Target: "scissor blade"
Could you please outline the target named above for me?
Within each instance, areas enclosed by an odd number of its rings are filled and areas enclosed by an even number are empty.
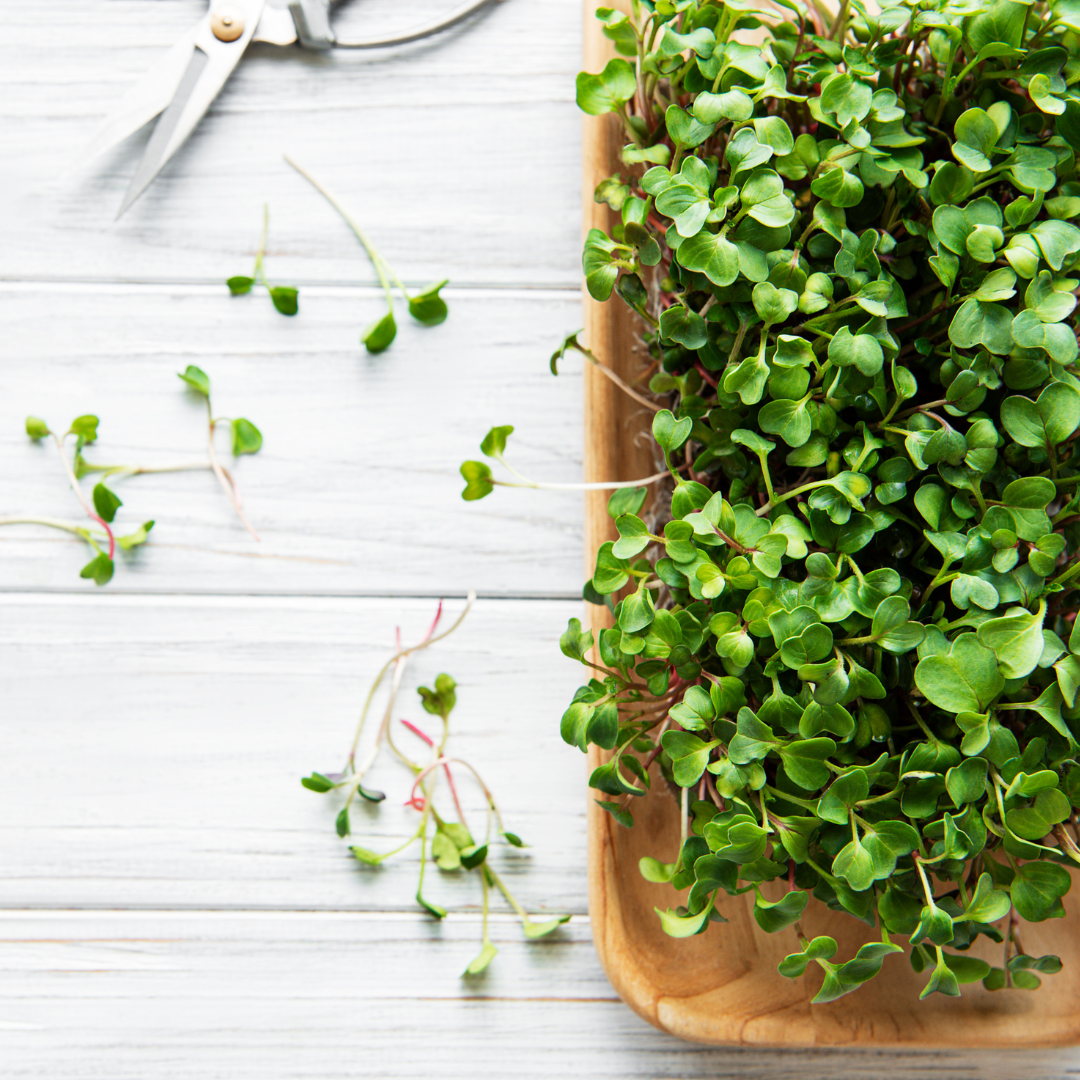
[[[195,40],[202,23],[201,21],[183,39],[173,46],[157,65],[136,83],[83,147],[71,168],[78,169],[133,134],[169,106],[188,66]]]
[[[245,28],[242,36],[231,42],[218,41],[211,30],[209,20],[201,23],[171,104],[166,108],[157,124],[117,214],[118,219],[140,195],[192,133],[213,102],[238,63],[255,32],[265,0],[247,0],[241,5],[245,10]]]
[[[171,151],[170,147],[189,109],[189,105],[209,62],[209,56],[196,46],[192,51],[188,65],[182,76],[172,101],[162,113],[149,140],[117,215],[118,219],[151,182],[186,137],[194,128],[205,112],[205,107],[193,118],[188,126],[187,131]]]

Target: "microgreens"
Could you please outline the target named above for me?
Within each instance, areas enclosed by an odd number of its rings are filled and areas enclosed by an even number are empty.
[[[369,353],[376,354],[385,351],[396,337],[397,327],[394,316],[394,303],[390,282],[391,278],[406,299],[411,316],[423,325],[432,326],[442,323],[448,315],[447,305],[439,291],[447,284],[446,280],[427,286],[417,295],[411,295],[400,279],[374,246],[354,219],[331,193],[309,173],[286,154],[284,160],[310,183],[338,213],[350,228],[366,252],[379,278],[387,303],[387,313],[367,327],[361,335],[361,341]]]
[[[94,553],[91,559],[80,571],[80,577],[93,581],[100,587],[112,580],[115,566],[116,549],[131,550],[146,542],[155,521],[147,521],[131,533],[118,536],[111,527],[122,501],[102,482],[93,488],[92,501],[88,500],[78,481],[86,471],[81,452],[83,448],[97,440],[98,417],[88,414],[74,419],[66,432],[59,434],[52,431],[44,420],[30,416],[25,421],[26,434],[35,442],[50,438],[55,446],[65,474],[84,512],[97,528],[90,528],[48,517],[25,515],[0,517],[0,525],[32,524],[68,532],[85,541]],[[70,459],[67,443],[69,437],[75,438]]]
[[[238,487],[230,472],[220,463],[214,443],[216,425],[230,423],[233,456],[257,453],[262,445],[262,433],[247,419],[214,418],[210,409],[210,379],[199,367],[189,366],[180,377],[188,387],[205,400],[208,416],[208,456],[206,461],[160,466],[141,466],[121,464],[104,464],[87,461],[81,451],[98,440],[99,417],[88,414],[76,418],[62,435],[52,431],[44,420],[29,415],[25,423],[26,434],[35,442],[52,439],[71,487],[84,511],[97,528],[89,528],[49,517],[22,515],[0,517],[0,525],[34,524],[67,532],[84,539],[95,555],[80,573],[81,578],[93,580],[99,586],[107,584],[113,577],[117,547],[126,552],[145,543],[155,523],[149,520],[129,534],[117,535],[112,527],[117,511],[124,505],[120,498],[105,481],[127,479],[134,476],[209,469],[214,472],[241,521],[255,540],[259,538],[245,516]],[[101,475],[88,500],[79,482],[87,475]],[[67,441],[70,437],[75,439],[69,456]]]
[[[631,12],[597,10],[619,56],[577,80],[577,103],[590,115],[613,113],[625,132],[624,171],[602,181],[594,196],[619,216],[609,233],[590,230],[582,254],[587,289],[598,302],[616,293],[636,315],[650,361],[654,440],[672,475],[646,506],[646,488],[616,490],[608,506],[620,539],[601,545],[585,598],[612,607],[615,625],[593,634],[571,619],[561,650],[592,669],[561,721],[566,742],[607,752],[589,782],[623,826],[658,774],[679,793],[682,844],[673,864],[645,858],[640,872],[685,894],[659,918],[669,935],[686,938],[719,921],[725,897],[745,894],[762,931],[794,930],[802,947],[779,963],[780,974],[797,979],[814,963],[825,973],[815,1002],[833,1001],[875,976],[906,937],[913,967],[929,976],[921,994],[958,995],[963,982],[1033,990],[1061,961],[1024,951],[1021,922],[1060,917],[1080,851],[1080,623],[1080,382],[1075,307],[1080,278],[1080,93],[1080,14],[1067,0],[900,0],[875,12],[846,0],[836,16],[781,0],[791,19],[735,1],[635,0]],[[839,958],[833,937],[807,938],[799,920],[811,896],[872,928],[854,956]],[[468,462],[466,498],[481,498],[496,484],[486,466]],[[983,937],[1002,946],[996,966],[968,952]],[[506,438],[491,433],[484,452],[500,461]],[[737,41],[736,33],[766,26],[765,43]],[[780,900],[766,900],[762,882],[786,883]],[[572,347],[606,367],[571,337],[552,362]]]
[[[516,834],[507,831],[493,795],[473,765],[447,753],[450,715],[456,704],[456,683],[447,673],[436,676],[433,688],[420,687],[418,692],[423,710],[441,721],[440,731],[434,738],[415,723],[402,719],[400,724],[429,749],[427,761],[417,761],[398,746],[392,737],[392,720],[407,659],[448,636],[461,625],[476,598],[471,592],[464,609],[448,629],[436,634],[442,615],[441,602],[426,636],[413,646],[402,648],[399,633],[397,651],[382,667],[367,695],[344,769],[333,773],[313,773],[301,781],[304,787],[319,793],[337,792],[344,799],[336,817],[336,834],[343,839],[351,835],[350,809],[357,796],[371,804],[384,801],[385,793],[364,787],[363,781],[387,747],[411,774],[406,805],[421,815],[415,831],[397,847],[381,853],[359,846],[350,846],[355,859],[372,867],[420,842],[417,901],[430,915],[441,920],[448,911],[423,896],[423,886],[429,851],[438,869],[444,872],[475,871],[480,880],[482,901],[482,939],[480,952],[463,971],[466,976],[480,975],[497,953],[488,933],[489,890],[498,888],[520,918],[526,938],[535,939],[548,934],[571,917],[560,915],[538,921],[530,918],[488,861],[489,850],[496,837],[516,849],[526,846]],[[458,767],[468,772],[483,794],[487,810],[483,840],[478,840],[467,824],[454,777]],[[389,695],[374,742],[361,761],[357,761],[363,731],[377,691],[389,675]],[[440,775],[444,777],[457,821],[445,816],[435,805],[435,790]]]
[[[460,473],[467,483],[461,497],[467,501],[473,501],[486,497],[497,486],[569,491],[606,490],[622,488],[628,483],[651,484],[668,476],[667,471],[636,481],[606,481],[582,483],[577,482],[565,483],[535,481],[527,478],[506,462],[504,455],[507,439],[514,430],[512,425],[492,427],[480,445],[482,452],[505,467],[517,479],[512,481],[495,479],[490,467],[485,463],[477,461],[465,461],[460,467]]]
[[[252,276],[235,276],[228,278],[226,283],[232,296],[249,294],[257,283],[266,288],[275,309],[283,315],[292,316],[298,312],[298,289],[290,286],[272,286],[266,278],[263,266],[268,233],[269,214],[268,207],[264,203],[263,226],[258,249],[256,254]]]

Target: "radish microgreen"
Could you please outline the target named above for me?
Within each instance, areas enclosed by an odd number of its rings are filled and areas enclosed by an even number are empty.
[[[419,842],[418,882],[415,897],[420,906],[438,920],[446,916],[447,910],[424,896],[424,882],[429,856],[443,873],[475,872],[481,884],[482,918],[481,949],[462,974],[475,977],[485,969],[497,951],[488,934],[490,889],[499,890],[519,917],[527,939],[544,937],[571,916],[530,917],[489,862],[490,848],[497,839],[516,849],[526,846],[517,835],[507,830],[493,794],[472,764],[447,752],[450,715],[457,702],[456,684],[448,674],[437,675],[432,688],[420,687],[418,693],[423,710],[440,721],[439,731],[433,736],[412,720],[399,721],[426,749],[426,760],[416,760],[413,753],[404,751],[392,736],[393,716],[407,659],[457,630],[476,598],[470,593],[464,609],[449,628],[436,634],[442,615],[441,602],[427,634],[416,644],[402,649],[399,632],[396,652],[383,666],[368,692],[345,766],[340,772],[314,773],[302,779],[303,787],[318,793],[335,793],[341,801],[334,824],[339,838],[352,836],[350,810],[357,797],[372,804],[384,801],[385,793],[364,786],[364,779],[387,749],[408,769],[410,781],[405,804],[420,815],[415,830],[399,845],[383,853],[352,844],[351,854],[364,865],[375,866]],[[455,776],[460,777],[463,770],[484,796],[486,819],[482,840],[467,822]],[[358,761],[361,739],[376,693],[389,676],[389,694],[374,741]],[[446,780],[446,792],[453,807],[452,814],[436,807],[436,788],[440,777]]]

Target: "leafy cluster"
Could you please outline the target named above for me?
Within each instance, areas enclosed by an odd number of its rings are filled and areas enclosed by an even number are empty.
[[[48,439],[54,443],[67,479],[85,514],[93,524],[89,527],[38,515],[15,515],[0,517],[0,525],[37,525],[66,532],[84,541],[94,554],[80,572],[80,576],[100,586],[107,585],[114,575],[117,550],[130,551],[145,544],[156,522],[147,520],[131,533],[119,535],[112,525],[123,502],[108,483],[141,475],[210,469],[215,474],[239,518],[255,540],[259,539],[243,512],[239,489],[230,471],[220,463],[215,445],[215,433],[219,425],[228,424],[233,457],[258,453],[262,445],[262,434],[250,420],[214,418],[210,401],[210,380],[206,373],[190,364],[179,377],[194,394],[205,403],[208,421],[208,455],[204,461],[160,466],[144,466],[93,462],[86,459],[82,450],[97,441],[99,418],[89,413],[75,418],[64,433],[53,432],[42,418],[31,416],[26,417],[25,428],[28,437],[36,443]],[[101,475],[88,500],[80,482],[83,477]],[[68,449],[68,438],[74,439],[72,450]]]
[[[405,804],[420,815],[416,828],[401,844],[383,853],[361,846],[351,846],[352,855],[362,864],[375,867],[419,842],[419,857],[416,899],[419,905],[438,920],[446,917],[447,910],[423,896],[424,878],[429,855],[443,873],[476,872],[482,892],[482,938],[480,951],[464,970],[463,976],[481,975],[498,951],[488,935],[489,889],[499,890],[520,919],[527,940],[546,936],[569,919],[568,915],[531,919],[488,860],[496,838],[513,848],[527,847],[517,834],[505,830],[496,800],[474,766],[447,751],[450,715],[456,704],[456,683],[448,674],[437,675],[433,688],[419,687],[418,692],[423,710],[441,721],[440,733],[434,738],[408,719],[399,722],[429,749],[427,761],[417,761],[396,744],[390,731],[398,690],[408,658],[453,633],[462,623],[475,598],[471,592],[463,612],[448,629],[436,634],[442,614],[441,602],[427,634],[414,646],[399,648],[378,674],[367,696],[346,764],[340,772],[311,774],[300,781],[306,789],[322,794],[334,792],[343,799],[334,821],[338,837],[347,838],[352,832],[350,810],[357,798],[372,805],[384,802],[386,794],[365,786],[365,779],[387,748],[410,775],[410,787]],[[479,841],[469,827],[454,778],[455,768],[467,770],[483,794],[486,812],[485,834]],[[389,675],[389,696],[372,746],[358,759],[365,724],[378,689]],[[440,774],[444,777],[453,807],[453,816],[435,806],[435,792]]]
[[[836,18],[780,0],[790,19],[742,0],[635,0],[632,14],[598,10],[619,57],[577,79],[578,104],[591,115],[614,113],[626,132],[625,167],[595,191],[620,218],[610,232],[590,231],[582,259],[588,290],[600,302],[615,292],[644,322],[657,451],[673,485],[646,507],[646,487],[618,490],[609,505],[620,539],[601,546],[585,598],[612,607],[615,625],[594,637],[572,619],[562,651],[595,669],[561,721],[565,741],[610,752],[590,780],[620,823],[649,786],[652,761],[682,794],[683,845],[674,865],[645,860],[642,873],[686,891],[681,906],[660,916],[668,933],[686,937],[719,920],[718,898],[749,892],[758,925],[771,932],[794,926],[803,947],[780,964],[782,975],[799,977],[813,961],[826,973],[817,1001],[833,1000],[873,977],[905,937],[928,993],[958,994],[960,982],[1033,988],[1061,962],[1025,953],[1019,923],[1061,916],[1079,846],[1080,627],[1075,627],[1080,545],[1080,385],[1075,311],[1080,275],[1080,92],[1080,7],[1072,0],[904,0],[874,14],[847,0]],[[805,937],[798,920],[811,895],[871,927],[856,956],[838,959],[835,940]],[[1003,945],[993,967],[967,951],[980,938]],[[784,883],[780,899],[766,899],[764,882]],[[764,45],[735,39],[765,26]]]

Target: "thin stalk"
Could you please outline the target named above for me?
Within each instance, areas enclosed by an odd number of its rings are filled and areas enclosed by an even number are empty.
[[[600,490],[613,490],[625,487],[650,485],[668,477],[670,473],[666,470],[646,478],[636,480],[577,483],[551,483],[530,481],[522,477],[522,482],[518,483],[496,480],[491,481],[494,485],[522,488],[529,488],[541,490],[587,491]],[[510,471],[515,472],[510,466],[506,466]]]
[[[437,635],[433,635],[434,624],[425,637],[415,645],[398,651],[381,669],[370,689],[363,707],[346,766],[352,770],[356,753],[370,707],[375,694],[387,672],[402,658],[406,658],[415,652],[420,651],[445,638],[459,627],[467,615],[476,598],[475,592],[471,589],[468,594],[465,607],[458,617],[448,629]]]
[[[257,543],[260,539],[244,513],[238,488],[231,476],[218,460],[214,442],[216,422],[213,418],[209,396],[206,400],[208,418],[208,444],[209,464],[239,519]]]
[[[108,557],[111,561],[115,555],[115,537],[109,526],[96,512],[86,500],[73,469],[65,454],[63,440],[54,434],[53,439],[58,449],[61,462],[76,496],[87,515],[104,529],[109,543]]]
[[[309,173],[288,155],[284,155],[284,160],[312,185],[329,203],[338,213],[353,232],[365,250],[378,276],[391,311],[393,307],[392,293],[386,271],[386,264],[377,250],[360,227],[336,198]]]

